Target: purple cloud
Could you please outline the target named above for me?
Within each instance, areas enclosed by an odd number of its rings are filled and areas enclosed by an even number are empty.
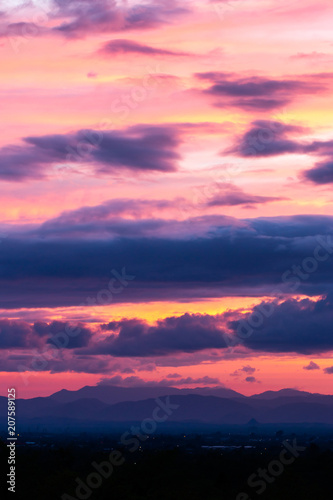
[[[315,184],[321,185],[324,184],[329,184],[333,183],[333,160],[327,160],[329,161],[318,162],[314,168],[302,172],[303,173],[304,178],[311,181]],[[332,151],[333,153],[333,146]]]
[[[227,154],[235,154],[241,157],[263,157],[276,156],[286,154],[309,154],[324,155],[333,154],[333,140],[325,141],[314,140],[309,142],[303,142],[289,137],[293,135],[298,135],[306,131],[303,127],[286,124],[281,122],[265,120],[257,120],[252,123],[250,128],[240,137],[236,141],[232,147],[221,153],[222,155]],[[319,184],[322,177],[324,182],[328,182],[325,176],[330,169],[327,166],[319,164],[316,169],[307,171],[303,174],[310,179],[316,181],[316,173],[318,169],[317,181]]]
[[[178,131],[171,126],[138,125],[123,131],[104,131],[82,130],[72,134],[25,137],[23,146],[7,146],[0,149],[0,178],[12,181],[20,181],[30,178],[44,178],[54,165],[74,162],[91,164],[97,174],[106,174],[123,169],[135,171],[150,171],[171,172],[176,170],[180,155],[176,152],[181,141]]]
[[[196,378],[190,377],[182,378],[178,380],[178,379],[171,382],[171,386],[176,386],[198,384],[210,385],[212,384],[217,385],[221,385],[221,383],[219,379],[214,377],[205,376],[203,377]]]
[[[105,43],[101,49],[100,49],[99,53],[107,55],[110,54],[137,54],[153,56],[155,55],[172,56],[186,56],[190,54],[182,52],[168,50],[166,49],[156,48],[136,42],[131,40],[121,39],[116,39]]]
[[[32,326],[27,323],[22,321],[4,320],[0,320],[0,349],[13,349],[30,348],[37,347],[42,345],[41,337],[35,333]]]
[[[213,197],[207,202],[207,206],[220,206],[253,205],[264,204],[272,202],[281,201],[288,199],[284,197],[276,197],[257,195],[253,195],[245,192],[240,188],[234,185],[228,184],[223,184],[218,186],[220,192]]]
[[[218,317],[206,315],[192,314],[184,314],[183,316],[177,317],[169,317],[158,321],[154,327],[141,320],[133,319],[126,319],[119,322],[111,322],[103,328],[114,332],[88,350],[92,354],[102,353],[114,356],[128,357],[164,356],[172,353],[183,352],[195,352],[206,349],[213,348],[226,348],[227,344],[223,336],[224,331],[219,326],[219,321]]]
[[[319,365],[312,361],[310,361],[310,363],[302,368],[305,370],[307,370],[311,371],[312,370],[316,370],[320,369]]]
[[[285,124],[281,122],[265,120],[257,120],[252,122],[251,126],[235,143],[232,147],[222,154],[228,153],[235,154],[242,157],[249,157],[256,156],[261,157],[295,153],[304,153],[304,147],[296,141],[288,139],[287,134],[299,134],[305,130],[301,127]]]
[[[331,238],[333,219],[329,216],[301,216],[266,218],[253,218],[241,221],[218,216],[193,218],[183,221],[147,219],[135,221],[110,215],[110,206],[86,207],[88,211],[73,211],[39,227],[15,231],[2,241],[0,256],[0,298],[4,308],[38,307],[54,307],[78,305],[86,301],[87,297],[93,297],[96,305],[98,291],[106,287],[112,277],[110,268],[120,271],[126,266],[126,273],[136,276],[123,293],[109,296],[113,302],[138,302],[154,300],[175,300],[187,298],[220,297],[227,294],[261,296],[271,294],[279,284],[280,294],[294,295],[297,287],[297,294],[324,295],[332,289],[333,261],[329,257],[333,249]],[[328,258],[319,264],[316,272],[311,274],[311,279],[301,280],[293,270],[293,266],[312,256],[315,249],[319,249],[319,255]],[[287,271],[287,279],[281,283],[281,278]],[[126,205],[120,203],[118,209],[123,210]],[[133,210],[128,205],[126,210]]]
[[[326,85],[316,82],[294,79],[276,80],[257,76],[240,78],[237,74],[221,72],[206,72],[204,73],[196,73],[195,76],[200,80],[208,81],[211,85],[202,91],[202,93],[225,99],[214,102],[214,106],[221,107],[234,106],[246,109],[270,110],[284,106],[289,103],[300,94],[311,94],[322,91]]]
[[[157,3],[153,2],[128,6],[121,6],[114,0],[95,0],[92,2],[89,0],[53,0],[57,11],[51,13],[53,18],[62,20],[62,23],[53,28],[54,32],[59,33],[68,38],[82,38],[95,33],[111,33],[123,31],[153,29],[168,23],[175,19],[189,11],[175,0],[168,1],[164,0]]]
[[[316,301],[305,299],[298,301],[290,298],[279,304],[275,303],[271,304],[263,303],[254,307],[251,313],[243,316],[238,320],[230,321],[228,325],[236,334],[243,335],[242,341],[245,346],[255,351],[272,352],[293,352],[301,354],[308,354],[324,352],[330,352],[333,348],[333,339],[331,331],[331,325],[333,321],[333,308],[332,295]],[[257,328],[251,326],[252,318],[257,318],[259,314],[262,320]]]
[[[254,373],[256,370],[257,369],[248,365],[243,367],[240,370],[246,373]]]
[[[243,374],[240,372],[253,374],[256,370],[256,368],[252,367],[249,365],[246,366],[243,366],[242,368],[235,370],[232,374],[231,372],[230,376],[237,377],[241,376]]]
[[[84,325],[80,323],[75,328],[77,335],[68,335],[67,330],[68,324],[60,321],[55,321],[48,323],[42,322],[38,322],[31,324],[27,322],[14,320],[0,320],[0,349],[15,348],[26,348],[41,347],[46,344],[51,344],[59,348],[73,349],[87,346],[92,336],[92,332]]]

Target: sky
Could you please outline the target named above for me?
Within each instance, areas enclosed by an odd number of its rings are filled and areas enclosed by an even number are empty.
[[[333,196],[333,98],[332,87],[333,37],[331,27],[333,5],[329,0],[279,1],[275,0],[179,1],[51,0],[28,2],[0,1],[1,115],[0,168],[0,394],[6,394],[8,385],[16,387],[18,397],[46,396],[61,389],[75,390],[83,386],[109,383],[122,386],[169,385],[176,387],[225,386],[247,395],[289,387],[332,395],[333,369]]]

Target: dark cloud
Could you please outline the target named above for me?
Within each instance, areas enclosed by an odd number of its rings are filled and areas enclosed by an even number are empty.
[[[301,354],[309,354],[333,351],[333,339],[331,326],[333,321],[333,306],[332,297],[328,296],[317,301],[313,301],[309,299],[305,299],[298,301],[294,299],[289,299],[279,304],[275,304],[269,307],[263,303],[255,307],[249,315],[245,315],[242,319],[251,323],[250,316],[258,318],[259,313],[262,319],[259,323],[258,327],[253,328],[243,341],[244,345],[252,350],[277,353],[289,352],[293,352]],[[239,332],[240,321],[236,320],[229,323],[229,326],[235,333]],[[266,312],[271,308],[273,312],[265,317],[262,313],[266,306]]]
[[[29,324],[22,321],[0,320],[0,349],[5,349],[26,348],[37,347],[41,344],[40,339],[38,335],[34,335],[33,328]]]
[[[257,352],[288,353],[311,354],[328,352],[333,350],[333,338],[331,332],[331,328],[333,317],[333,302],[329,296],[316,301],[305,299],[298,301],[294,299],[288,299],[280,303],[267,304],[263,303],[257,306],[248,314],[241,315],[234,313],[238,319],[228,320],[227,315],[198,315],[186,314],[177,318],[173,317],[162,319],[155,325],[150,325],[143,321],[135,319],[125,319],[119,322],[110,324],[106,328],[114,332],[89,348],[84,352],[95,355],[103,353],[121,357],[142,357],[171,355],[179,352],[186,353],[202,351],[208,349],[225,349],[233,343],[237,345],[242,344],[247,348]],[[239,376],[245,373],[249,376],[254,374],[256,368],[246,365],[234,372],[231,376]],[[251,318],[258,318],[259,312],[263,319],[258,326],[244,330],[244,324],[253,325]],[[317,369],[317,365],[310,363],[305,369]],[[262,312],[270,310],[271,314],[264,316]],[[243,329],[238,329],[241,324]]]
[[[56,373],[71,372],[80,373],[103,374],[111,373],[110,360],[107,360],[100,356],[85,356],[83,355],[73,356],[67,353],[64,354],[58,350],[50,347],[49,351],[44,348],[39,351],[35,351],[18,356],[11,355],[4,357],[0,360],[2,369],[9,372],[22,372],[23,381],[29,382],[37,374],[42,372],[49,371],[53,374]]]
[[[256,378],[253,376],[249,376],[245,378],[245,381],[251,383],[257,382]]]
[[[302,368],[305,370],[312,371],[312,370],[316,370],[320,369],[319,365],[312,361],[310,361],[310,363]]]
[[[91,236],[89,226],[85,237],[84,227],[80,226],[80,238],[75,232],[75,220],[70,230],[71,238],[59,238],[61,222],[54,233],[50,228],[44,232],[10,234],[1,242],[0,265],[0,299],[4,307],[36,307],[69,306],[82,304],[100,304],[101,289],[104,302],[109,296],[111,302],[133,302],[155,300],[176,300],[180,298],[216,297],[230,295],[269,295],[278,288],[281,294],[302,293],[312,295],[326,294],[332,287],[333,265],[332,216],[298,216],[294,217],[261,218],[239,221],[222,217],[190,219],[177,226],[175,221],[163,221],[163,237],[142,229],[139,235],[134,231],[136,223],[128,227],[128,221],[118,220],[118,234],[111,238],[102,233]],[[299,278],[295,266],[301,266],[304,259],[312,258],[318,245],[320,256],[324,256],[325,260],[318,262],[317,269],[305,279]],[[113,269],[120,273],[125,267],[125,273],[134,276],[118,294],[107,292]],[[64,221],[63,228],[64,233],[68,221]],[[97,224],[93,215],[91,225]],[[112,219],[109,223],[112,227],[116,223]],[[119,237],[121,229],[125,236]]]
[[[305,179],[309,180],[318,185],[324,184],[328,184],[333,183],[333,160],[327,160],[329,161],[318,162],[315,167],[312,168],[303,172]]]
[[[80,323],[71,328],[69,324],[58,321],[54,321],[49,323],[43,322],[37,322],[33,324],[24,321],[10,320],[0,320],[0,349],[15,348],[41,348],[47,344],[51,344],[58,348],[72,349],[87,346],[92,336],[92,332],[84,325]],[[69,335],[67,331],[75,333],[75,335]]]
[[[24,144],[20,146],[6,146],[0,150],[0,178],[11,181],[20,181],[30,178],[40,178],[45,177],[52,167],[58,164],[81,163],[91,164],[97,174],[107,174],[117,170],[126,169],[134,171],[153,171],[170,172],[176,170],[176,163],[180,158],[177,149],[180,143],[180,138],[175,127],[138,125],[123,131],[104,131],[82,130],[72,134],[62,135],[52,135],[24,138]]]
[[[75,330],[78,334],[69,338],[65,335],[66,327],[64,322],[37,323],[33,325],[24,322],[4,320],[0,321],[0,349],[18,349],[19,355],[11,353],[4,358],[3,370],[14,371],[51,371],[55,373],[70,370],[78,372],[85,371],[91,373],[110,372],[133,373],[133,369],[112,363],[112,357],[123,358],[162,358],[203,352],[211,349],[220,351],[220,355],[227,353],[230,345],[240,346],[258,352],[313,354],[333,351],[333,341],[331,333],[333,306],[328,296],[316,301],[287,299],[281,303],[274,303],[273,314],[266,316],[263,322],[248,335],[240,337],[238,333],[239,322],[244,323],[244,317],[249,318],[250,314],[243,315],[238,311],[233,311],[234,320],[230,321],[230,312],[219,315],[195,314],[185,314],[179,317],[168,317],[151,324],[139,319],[121,319],[101,326],[101,330],[94,335],[85,325],[76,325]],[[171,373],[160,383],[176,385],[205,384],[220,384],[220,380],[206,376],[197,378],[182,378],[178,373]],[[255,368],[249,365],[245,365],[230,375],[235,376],[246,376],[245,381],[259,381],[254,378]],[[129,385],[137,384],[139,379],[134,375],[125,379]],[[318,365],[312,361],[303,369],[308,370],[320,369]],[[268,304],[261,304],[253,309],[252,315],[262,311]],[[124,379],[117,376],[122,384]],[[329,368],[324,371],[330,374]]]
[[[333,374],[333,366],[331,367],[324,368],[324,372],[327,374]]]
[[[322,91],[326,86],[318,81],[314,81],[293,79],[276,80],[257,76],[240,78],[238,75],[232,73],[214,72],[205,72],[194,75],[199,79],[210,82],[209,87],[202,91],[206,94],[224,99],[214,103],[215,106],[220,107],[234,106],[246,109],[270,110],[283,107],[293,100],[300,94],[311,94]]]
[[[273,80],[260,77],[255,77],[239,79],[233,78],[225,73],[217,73],[197,73],[196,76],[201,79],[210,81],[215,84],[205,92],[217,95],[223,95],[237,97],[260,97],[264,95],[270,95],[287,91],[298,91],[301,89],[307,88],[307,84],[305,84],[296,80]],[[313,88],[318,89],[316,86]],[[311,86],[311,92],[313,89]]]
[[[288,138],[286,134],[299,134],[305,130],[301,127],[285,124],[281,122],[265,120],[257,120],[252,122],[251,126],[236,142],[233,147],[227,150],[227,153],[237,154],[237,156],[246,157],[258,156],[259,157],[280,155],[282,154],[301,153],[305,152],[303,146],[297,142]]]
[[[107,337],[89,350],[89,353],[98,354],[103,353],[123,357],[135,357],[164,356],[172,353],[183,352],[194,352],[211,348],[226,348],[226,343],[223,337],[223,330],[218,327],[218,318],[207,315],[191,314],[186,314],[179,317],[171,317],[159,320],[157,324],[152,326],[141,320],[133,319],[126,319],[116,323],[111,323],[106,327],[110,330],[114,330],[113,334]]]
[[[165,126],[137,126],[128,130],[128,134],[120,133],[104,133],[102,142],[99,146],[92,154],[93,160],[98,161],[97,173],[108,173],[115,168],[126,168],[139,171],[153,171],[170,172],[176,170],[176,160],[181,159],[177,151],[180,141],[179,137],[175,129]]]
[[[242,157],[251,157],[255,156],[260,157],[276,156],[286,154],[306,154],[327,155],[333,153],[333,140],[329,141],[320,141],[316,140],[305,142],[300,141],[290,137],[301,134],[306,131],[303,127],[287,124],[281,122],[265,120],[257,120],[252,122],[251,126],[235,143],[232,147],[221,153],[235,154]],[[315,178],[315,173],[311,174],[312,169],[304,173],[311,181],[316,179],[311,179],[311,175]],[[318,173],[318,179],[325,176],[322,174]],[[318,169],[326,166],[319,164]]]
[[[166,49],[156,48],[143,44],[131,40],[121,39],[116,39],[105,43],[99,52],[99,53],[107,55],[110,54],[136,54],[154,56],[154,55],[173,56],[186,56],[190,54],[182,52],[168,50]]]
[[[47,343],[54,345],[57,347],[62,346],[67,349],[73,349],[87,346],[93,336],[92,331],[83,325],[84,324],[79,323],[69,330],[70,334],[67,333],[68,323],[63,322],[59,321],[54,321],[49,324],[44,324],[42,327],[49,336]],[[73,331],[74,335],[71,335]]]

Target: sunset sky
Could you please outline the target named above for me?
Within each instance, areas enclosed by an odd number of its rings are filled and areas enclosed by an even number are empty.
[[[0,159],[0,395],[6,394],[8,386],[16,387],[18,397],[45,396],[63,388],[73,389],[105,382],[132,387],[149,383],[188,387],[225,385],[246,395],[289,387],[332,395],[333,369],[333,82],[332,0],[228,0],[166,0],[143,2],[104,0],[44,0],[28,2],[0,1],[1,112]]]

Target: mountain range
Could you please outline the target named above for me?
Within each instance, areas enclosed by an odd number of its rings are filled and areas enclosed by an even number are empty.
[[[232,390],[220,387],[210,388],[182,389],[161,386],[124,388],[110,385],[100,385],[98,386],[87,386],[75,391],[62,390],[49,396],[30,399],[17,399],[16,404],[16,415],[18,428],[25,429],[45,428],[49,430],[59,430],[63,428],[92,429],[101,427],[106,428],[125,423],[139,422],[151,417],[157,405],[156,398],[164,402],[168,401],[177,407],[167,418],[168,425],[190,424],[217,425],[245,425],[251,422],[263,424],[318,424],[333,425],[333,395],[314,394],[292,389],[285,389],[278,391],[269,391],[247,397]],[[0,412],[1,422],[6,422],[7,397],[0,397]]]

